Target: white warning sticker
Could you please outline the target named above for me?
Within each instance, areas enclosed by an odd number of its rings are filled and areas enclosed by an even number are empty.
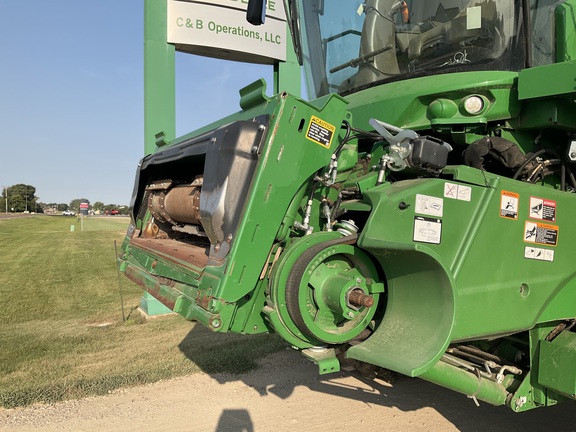
[[[415,212],[421,214],[439,217],[443,217],[443,199],[441,198],[430,196],[417,194],[416,199]]]
[[[530,259],[543,261],[554,262],[554,250],[547,249],[529,246],[525,246],[525,252],[524,256],[526,259]]]
[[[536,197],[530,197],[530,202],[529,217],[532,219],[536,219],[548,221],[555,222],[556,216],[556,202],[554,201]]]
[[[465,201],[471,201],[471,196],[472,190],[470,186],[466,186],[457,184],[449,183],[445,183],[444,188],[444,197],[454,199]]]
[[[435,244],[440,244],[441,239],[442,223],[440,219],[424,217],[415,216],[414,220],[414,224],[413,241],[418,242],[428,243]]]

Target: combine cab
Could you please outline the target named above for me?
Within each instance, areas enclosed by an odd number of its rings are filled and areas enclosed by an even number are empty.
[[[306,74],[310,102],[283,92],[268,99],[262,80],[240,91],[242,111],[202,132],[177,139],[140,161],[132,202],[132,220],[119,262],[124,273],[157,299],[187,319],[199,321],[216,332],[254,333],[275,332],[318,364],[321,373],[333,372],[352,362],[361,362],[436,383],[480,400],[522,411],[576,398],[576,265],[574,260],[576,200],[576,64],[575,1],[396,1],[336,2],[292,0],[286,3],[296,49]]]

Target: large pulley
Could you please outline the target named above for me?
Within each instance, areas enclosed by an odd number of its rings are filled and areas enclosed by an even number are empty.
[[[318,233],[307,236],[291,246],[279,263],[272,279],[271,296],[278,314],[285,327],[298,338],[311,344],[343,344],[353,339],[369,326],[377,308],[380,294],[384,291],[384,285],[378,282],[378,273],[370,257],[355,245],[356,236],[342,237],[337,233]]]

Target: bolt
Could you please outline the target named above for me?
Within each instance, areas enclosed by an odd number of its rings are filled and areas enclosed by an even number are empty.
[[[220,248],[220,244],[219,243],[214,246],[214,251],[217,252],[218,252]]]
[[[258,149],[258,148],[257,146],[253,146],[251,150],[253,154],[254,153],[257,153]]]
[[[261,124],[259,126],[259,130],[261,131],[265,130],[265,126]]]
[[[349,304],[358,307],[364,306],[365,307],[372,307],[374,304],[374,298],[370,296],[365,294],[362,290],[358,288],[351,291],[348,295],[348,300]]]
[[[570,158],[572,159],[576,159],[576,152],[571,152],[570,154]]]
[[[362,279],[361,278],[357,278],[356,281],[357,284],[361,284],[362,283]]]
[[[212,323],[212,327],[216,328],[216,329],[220,327],[221,325],[221,323],[219,319],[213,319],[211,325]]]
[[[401,210],[404,210],[408,208],[409,206],[410,205],[403,201],[402,201],[398,204],[398,208]]]
[[[349,312],[348,315],[348,316],[350,319],[354,318],[354,314],[353,312]]]
[[[233,237],[232,234],[228,234],[227,238],[227,242],[230,242],[231,241]]]

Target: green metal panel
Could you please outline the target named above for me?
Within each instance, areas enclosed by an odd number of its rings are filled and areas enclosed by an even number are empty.
[[[568,61],[570,62],[557,63],[523,70],[519,73],[518,80],[518,96],[519,100],[524,100],[548,97],[557,97],[561,96],[570,97],[576,95],[576,61]],[[546,82],[546,86],[541,84]]]
[[[540,342],[540,357],[538,381],[540,384],[568,397],[576,399],[576,359],[576,334],[569,332],[561,332],[555,339],[550,342],[544,340]]]
[[[556,7],[555,15],[556,37],[556,62],[572,61],[576,60],[576,0],[568,0]]]
[[[389,300],[385,317],[373,337],[349,350],[351,357],[410,375],[418,375],[439,358],[450,341],[482,338],[494,334],[508,334],[531,328],[538,322],[544,306],[566,286],[567,293],[572,293],[572,245],[576,239],[571,229],[571,215],[576,214],[576,203],[565,193],[503,178],[484,172],[482,185],[466,184],[470,191],[470,201],[443,198],[443,215],[436,226],[443,231],[439,245],[419,243],[413,241],[415,219],[418,215],[418,196],[444,198],[447,187],[457,187],[458,173],[473,170],[460,166],[453,180],[428,179],[399,182],[370,190],[366,194],[374,209],[359,241],[361,247],[371,252],[380,262],[387,276]],[[530,223],[530,198],[539,196],[557,203],[556,220],[551,224],[556,232],[562,232],[555,245],[546,246],[554,261],[538,261],[525,258],[529,248],[539,246],[525,241],[526,230]],[[555,319],[576,315],[576,304],[556,302],[554,310],[547,309],[546,319]],[[515,218],[501,217],[502,201],[508,192],[518,196],[519,208]],[[499,253],[490,253],[497,246]],[[400,207],[401,202],[408,205]]]
[[[287,92],[296,96],[301,96],[301,68],[298,62],[295,54],[291,35],[288,26],[286,26],[286,62],[275,62],[274,67],[274,93]]]
[[[439,120],[444,119],[447,124],[450,119],[459,124],[459,129],[467,122],[471,125],[484,124],[489,121],[495,121],[515,117],[520,109],[516,96],[516,84],[517,74],[512,72],[494,72],[489,73],[481,72],[458,73],[446,75],[446,79],[435,80],[432,87],[429,79],[419,78],[403,81],[393,82],[386,85],[372,88],[347,96],[349,107],[354,119],[355,126],[361,128],[370,128],[368,122],[370,118],[374,117],[399,127],[417,130],[429,128],[433,119]],[[461,110],[462,98],[474,94],[483,95],[489,102],[486,108],[476,116],[467,115]],[[431,104],[439,99],[452,101],[457,108],[454,112],[443,111],[439,113],[430,109]]]

